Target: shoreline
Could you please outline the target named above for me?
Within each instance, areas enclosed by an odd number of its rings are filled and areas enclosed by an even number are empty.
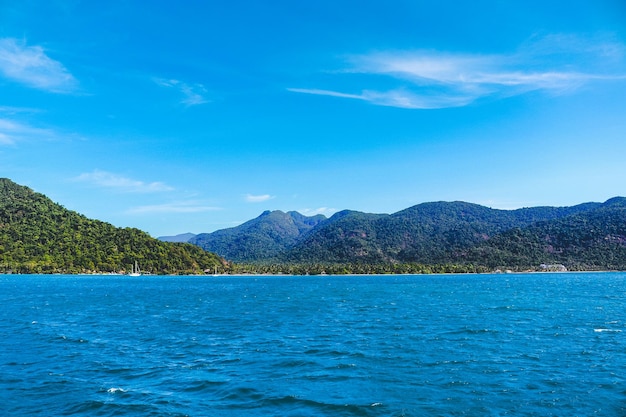
[[[522,275],[531,274],[535,275],[546,274],[595,274],[626,273],[626,270],[584,270],[579,271],[520,271],[498,272],[453,272],[431,273],[381,273],[361,274],[357,273],[343,274],[286,274],[280,273],[276,274],[266,273],[225,273],[216,275],[210,274],[143,274],[139,276],[131,276],[127,274],[113,273],[6,273],[0,273],[0,276],[54,276],[115,277],[125,277],[135,279],[139,279],[143,277],[202,277],[211,278],[234,277],[351,277],[386,276],[442,276],[465,275]]]

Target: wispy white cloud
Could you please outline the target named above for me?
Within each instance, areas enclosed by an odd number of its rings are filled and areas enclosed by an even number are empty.
[[[155,78],[154,81],[159,86],[175,89],[181,93],[183,97],[179,103],[189,106],[193,106],[207,103],[210,101],[206,98],[207,90],[202,84],[188,84],[175,79],[167,79]]]
[[[464,54],[427,51],[393,52],[381,52],[350,57],[347,61],[349,67],[338,73],[337,77],[358,74],[367,76],[384,77],[387,82],[395,82],[398,87],[383,91],[372,89],[362,89],[357,94],[329,89],[288,88],[293,92],[362,100],[376,105],[415,109],[429,109],[464,106],[483,98],[499,98],[521,94],[531,91],[558,93],[572,90],[593,81],[626,80],[626,66],[624,60],[625,45],[609,40],[596,40],[592,42],[572,36],[547,36],[529,41],[512,54]]]
[[[14,143],[12,139],[12,138],[7,135],[0,132],[0,145],[9,145]]]
[[[274,197],[268,194],[260,195],[254,195],[248,194],[244,197],[246,202],[255,203],[263,202],[274,198]]]
[[[161,182],[151,182],[147,183],[142,181],[131,179],[123,176],[108,172],[99,170],[94,170],[93,172],[81,174],[73,180],[89,183],[101,187],[116,189],[125,192],[146,193],[165,192],[174,190],[175,189]]]
[[[127,211],[128,214],[144,214],[167,213],[194,213],[223,210],[219,207],[217,207],[204,205],[201,203],[194,201],[179,201],[179,202],[151,205],[140,206],[132,208]]]
[[[412,109],[432,109],[450,107],[457,107],[466,105],[470,103],[474,100],[473,96],[465,95],[433,95],[427,96],[414,93],[405,88],[400,88],[395,90],[385,91],[364,90],[358,94],[349,94],[337,92],[329,90],[303,89],[290,88],[289,91],[316,95],[324,95],[333,97],[350,98],[365,101],[376,105]]]
[[[29,139],[34,139],[50,138],[54,136],[54,132],[48,129],[37,128],[17,121],[5,118],[0,118],[0,145],[12,145],[19,141]]]
[[[318,95],[323,95],[336,97],[347,98],[359,99],[364,100],[368,99],[362,94],[351,94],[338,92],[329,90],[315,89],[293,88],[289,88],[286,90],[293,92],[309,94]]]
[[[8,106],[0,106],[0,145],[13,145],[19,142],[64,141],[80,138],[82,137],[74,133],[61,130],[49,127],[40,127],[33,123],[34,119],[33,115],[46,112],[44,110],[35,108]]]
[[[22,113],[37,113],[41,112],[41,110],[33,108],[22,107],[8,106],[0,106],[0,113],[11,114],[9,115],[14,115]]]
[[[27,46],[24,41],[20,41],[13,38],[2,38],[0,41],[0,73],[6,78],[34,88],[56,93],[69,93],[76,90],[78,83],[72,74],[59,62],[49,57],[41,46]]]

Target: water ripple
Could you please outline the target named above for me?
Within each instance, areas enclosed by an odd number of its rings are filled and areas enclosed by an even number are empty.
[[[0,338],[0,415],[143,416],[273,416],[570,415],[626,415],[626,378],[621,370],[626,364],[623,307],[626,303],[626,274],[521,274],[508,276],[486,275],[347,277],[144,277],[132,280],[122,277],[0,276],[0,332],[7,337]]]

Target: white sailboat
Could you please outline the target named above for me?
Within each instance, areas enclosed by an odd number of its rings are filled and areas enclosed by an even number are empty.
[[[131,270],[131,272],[127,275],[132,276],[140,276],[141,274],[137,261],[135,261],[134,265]]]

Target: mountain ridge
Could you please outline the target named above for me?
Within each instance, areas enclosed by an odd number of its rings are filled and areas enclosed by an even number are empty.
[[[396,264],[401,263],[486,265],[493,268],[502,267],[532,268],[542,263],[565,262],[573,268],[626,268],[626,256],[621,260],[621,245],[610,247],[620,260],[612,264],[599,260],[601,248],[610,249],[596,243],[594,258],[583,250],[569,250],[570,257],[559,256],[548,247],[516,260],[514,252],[502,249],[514,246],[509,240],[524,238],[516,247],[522,255],[524,245],[538,245],[537,233],[550,234],[546,226],[558,227],[571,236],[577,233],[577,228],[563,219],[588,218],[595,212],[608,222],[606,228],[615,229],[613,234],[615,242],[622,242],[622,236],[626,236],[626,228],[620,224],[624,213],[619,212],[626,201],[625,197],[614,197],[602,203],[591,202],[562,207],[540,206],[508,210],[494,209],[476,204],[459,201],[422,203],[391,214],[375,214],[343,209],[327,219],[318,219],[312,227],[288,241],[274,241],[278,244],[268,249],[273,243],[258,234],[259,230],[272,230],[272,225],[268,223],[261,227],[265,219],[276,213],[267,211],[252,221],[244,223],[244,228],[237,227],[206,234],[204,249],[213,251],[233,261],[256,264],[278,263]],[[221,252],[220,245],[237,245],[236,240],[247,240],[248,252],[239,252],[236,259],[230,259],[228,253]],[[255,234],[247,234],[246,228],[255,223]],[[262,246],[265,252],[254,252],[255,243]],[[583,238],[576,238],[574,242],[584,242]],[[516,230],[525,231],[521,234],[514,234]],[[596,230],[601,230],[598,219]],[[498,241],[502,248],[494,246]]]
[[[135,228],[119,228],[66,209],[45,196],[5,178],[0,178],[0,272],[41,273],[125,273],[136,260],[144,272],[160,274],[202,273],[206,271],[268,273],[368,273],[461,272],[503,269],[522,270],[541,270],[540,265],[558,265],[571,270],[626,270],[626,197],[613,197],[602,203],[591,202],[565,207],[540,206],[510,210],[502,210],[460,201],[422,203],[391,214],[376,214],[344,209],[327,219],[324,215],[306,216],[294,211],[265,211],[259,216],[239,226],[193,237],[195,244],[162,242]],[[240,265],[229,263],[236,260]]]

